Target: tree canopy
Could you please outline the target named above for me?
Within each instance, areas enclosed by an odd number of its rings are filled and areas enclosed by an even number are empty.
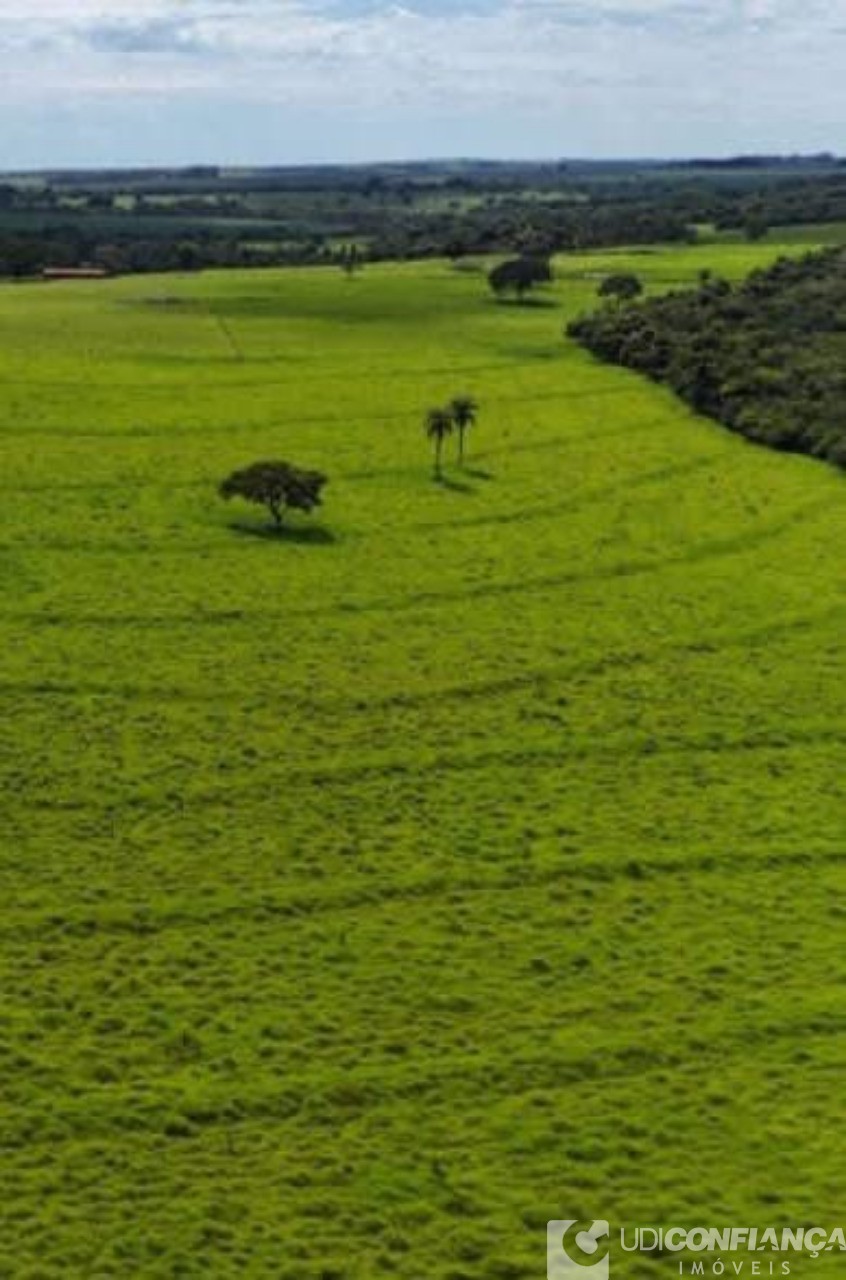
[[[643,293],[643,286],[638,276],[632,273],[616,273],[605,278],[598,290],[599,297],[621,301],[632,301]]]
[[[319,472],[302,469],[283,461],[260,461],[234,472],[221,483],[219,491],[221,497],[227,500],[237,497],[252,503],[265,506],[271,514],[277,527],[281,525],[284,509],[291,509],[309,513],[322,503],[321,492],[328,479]]]
[[[501,263],[492,270],[488,277],[489,285],[498,298],[508,293],[513,293],[520,302],[537,285],[551,282],[553,277],[551,263],[547,257],[523,255],[517,258],[509,259]]]

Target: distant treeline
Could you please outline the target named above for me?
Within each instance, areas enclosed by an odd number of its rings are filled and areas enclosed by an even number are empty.
[[[175,171],[42,174],[0,179],[0,275],[27,276],[47,267],[99,266],[116,273],[181,270],[212,267],[340,263],[349,243],[371,260],[482,256],[488,254],[550,254],[562,251],[695,239],[702,225],[737,231],[755,240],[776,224],[846,221],[846,168],[833,157],[782,159],[764,157],[668,165],[611,163],[503,164],[463,163],[318,169],[240,171],[203,168]]]
[[[0,276],[23,278],[34,276],[49,268],[92,266],[100,267],[112,274],[126,274],[198,270],[203,268],[287,265],[299,262],[310,263],[317,259],[307,246],[287,246],[275,251],[273,247],[251,247],[235,237],[214,236],[201,232],[190,238],[159,235],[154,238],[135,237],[131,234],[105,241],[75,233],[75,229],[46,230],[34,235],[0,233]]]
[[[371,261],[447,257],[455,259],[497,253],[551,253],[567,250],[679,241],[694,239],[686,215],[651,202],[575,204],[571,201],[540,201],[513,195],[458,211],[448,205],[434,209],[368,203],[368,207],[324,213],[311,230],[307,215],[294,222],[249,221],[242,210],[218,210],[214,220],[182,207],[161,210],[158,215],[105,213],[99,208],[72,218],[66,211],[48,216],[33,210],[29,219],[32,230],[23,230],[21,213],[0,219],[0,275],[26,276],[49,266],[99,265],[115,273],[189,270],[209,267],[341,264],[345,246],[352,243]]]
[[[775,448],[815,456],[846,468],[846,249],[836,248],[795,260],[781,259],[772,268],[754,273],[738,288],[705,272],[699,289],[674,292],[633,305],[613,303],[569,326],[569,333],[603,360],[621,364],[669,385],[697,411],[707,414],[749,438]]]

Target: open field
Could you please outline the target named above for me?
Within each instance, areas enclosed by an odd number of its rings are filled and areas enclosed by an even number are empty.
[[[0,1276],[17,1279],[532,1280],[545,1274],[545,1221],[556,1217],[700,1225],[839,1224],[846,1192],[839,1128],[844,1121],[846,813],[844,802],[846,487],[834,469],[756,448],[689,414],[667,391],[594,361],[561,335],[565,322],[594,299],[593,273],[628,264],[656,287],[695,278],[705,265],[735,279],[782,251],[770,242],[567,259],[547,306],[494,306],[480,277],[438,263],[371,268],[352,283],[335,271],[240,273],[0,289],[0,555],[2,850],[0,854]],[[220,504],[215,484],[234,467],[268,455],[327,470],[331,480],[321,517],[271,539],[256,512]],[[423,410],[466,390],[483,402],[467,468],[434,485]],[[677,1276],[676,1261],[625,1258],[614,1277]],[[819,1280],[843,1275],[833,1253],[796,1269]]]
[[[767,235],[767,241],[780,246],[801,246],[806,249],[846,243],[846,222],[836,222],[801,223],[771,228]],[[717,231],[712,225],[698,228],[699,244],[716,243],[723,245],[744,243],[747,239],[741,230]]]
[[[774,228],[770,234],[776,242],[809,247],[840,244],[846,243],[846,222],[837,222],[810,224],[798,224],[788,227]]]

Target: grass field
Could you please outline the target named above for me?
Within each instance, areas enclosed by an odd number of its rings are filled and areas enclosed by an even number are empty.
[[[820,246],[846,243],[846,223],[841,221],[819,224],[799,224],[788,227],[774,228],[770,233],[777,242],[800,245],[810,248]]]
[[[18,1280],[255,1277],[270,1280],[527,1280],[545,1275],[545,1221],[554,1217],[691,1225],[839,1225],[846,1187],[840,1140],[846,1027],[844,804],[846,488],[825,465],[764,452],[691,415],[666,392],[593,361],[561,336],[565,321],[594,298],[593,273],[627,262],[656,286],[694,278],[704,265],[736,278],[781,251],[769,243],[568,259],[546,307],[494,306],[480,278],[437,264],[371,268],[351,283],[335,272],[248,273],[0,289],[3,852],[0,856],[0,1275]],[[220,504],[215,485],[233,467],[270,455],[326,470],[331,478],[322,515],[273,540],[256,512]],[[422,411],[465,390],[484,405],[467,468],[434,485]],[[677,1276],[677,1262],[625,1257],[614,1276]],[[826,1254],[800,1272],[823,1280],[843,1274],[839,1255]]]
[[[834,221],[826,223],[805,223],[770,228],[766,242],[781,246],[801,246],[806,249],[846,243],[846,223]],[[742,230],[724,231],[716,231],[712,224],[698,227],[699,243],[739,244],[747,240]]]

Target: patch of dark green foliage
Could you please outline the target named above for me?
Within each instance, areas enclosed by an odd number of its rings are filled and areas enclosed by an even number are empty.
[[[283,512],[287,509],[298,510],[308,514],[321,504],[321,492],[328,480],[321,473],[302,469],[283,461],[260,461],[233,473],[220,485],[220,496],[227,500],[236,497],[255,504],[265,506],[270,513],[277,528],[282,524]]]
[[[598,291],[599,296],[604,299],[612,299],[623,302],[633,300],[643,294],[643,286],[638,276],[631,273],[618,273],[606,277]]]
[[[846,250],[836,248],[794,260],[782,259],[736,287],[705,272],[698,289],[673,292],[635,305],[608,306],[569,325],[568,333],[603,360],[626,366],[670,387],[692,407],[753,440],[781,450],[810,455],[846,468]]]
[[[535,286],[550,283],[553,278],[551,263],[548,257],[524,254],[517,258],[510,259],[497,265],[489,274],[488,281],[491,289],[499,299],[511,292],[517,300],[522,302],[524,298]]]

